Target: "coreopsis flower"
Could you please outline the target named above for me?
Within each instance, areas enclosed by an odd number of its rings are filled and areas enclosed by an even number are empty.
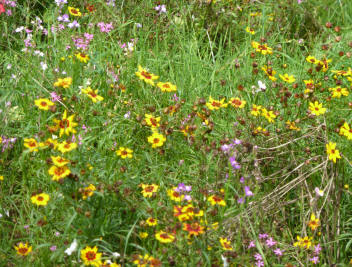
[[[89,60],[89,56],[86,54],[82,52],[78,52],[80,53],[75,54],[76,58],[81,62],[83,63],[87,63]]]
[[[262,108],[262,106],[258,105],[258,106],[254,104],[252,106],[251,113],[253,116],[257,116],[260,115],[260,112]]]
[[[261,44],[257,42],[253,41],[252,40],[251,44],[253,48],[254,48],[256,52],[263,54],[263,55],[272,54],[272,48],[271,48],[266,44]]]
[[[183,200],[184,199],[184,195],[177,191],[177,187],[173,187],[172,189],[168,189],[167,192],[167,193],[171,200],[175,200],[173,201],[179,202]]]
[[[116,154],[122,158],[122,159],[131,158],[133,157],[132,152],[133,154],[133,150],[129,149],[130,148],[120,147],[119,150],[116,151]]]
[[[340,159],[341,157],[339,152],[340,151],[336,149],[336,143],[330,142],[328,143],[330,144],[326,144],[326,151],[328,155],[329,160],[331,160],[335,163],[336,163],[336,159]]]
[[[317,101],[313,102],[315,103],[309,102],[309,109],[311,112],[313,114],[317,116],[324,114],[326,112],[326,108],[323,108],[322,103],[320,103]]]
[[[233,250],[233,246],[232,248],[230,241],[226,238],[222,238],[222,236],[219,241],[223,249],[226,250],[230,251]]]
[[[35,104],[38,108],[42,110],[47,110],[45,111],[49,110],[50,107],[56,105],[48,99],[45,99],[41,98],[36,100],[35,99]]]
[[[141,255],[133,255],[132,257],[133,263],[137,265],[137,267],[157,267],[161,266],[161,261],[158,259],[148,255],[149,254],[147,254],[143,256]]]
[[[319,60],[317,64],[319,66],[320,66],[322,71],[325,72],[328,70],[328,63],[329,63],[333,60],[329,59],[322,59],[324,60]]]
[[[190,224],[186,223],[183,224],[183,230],[188,232],[189,234],[189,236],[197,236],[204,233],[204,229],[205,227],[200,225],[198,222],[195,222]]]
[[[235,108],[242,108],[240,109],[244,108],[245,104],[246,106],[246,101],[239,99],[241,98],[235,97],[237,98],[231,98],[229,102],[229,104],[233,106]]]
[[[150,135],[148,138],[148,141],[151,145],[152,143],[152,148],[154,148],[161,147],[166,140],[166,136],[165,138],[163,135],[156,132],[154,132],[151,137]]]
[[[312,213],[308,225],[313,231],[317,229],[315,228],[318,228],[320,224],[320,220],[317,218],[316,218],[314,213]]]
[[[307,237],[307,236],[303,238],[302,238],[299,236],[297,236],[297,242],[294,243],[295,248],[297,246],[301,247],[299,248],[304,248],[309,249],[312,244],[311,239],[312,241],[312,237]]]
[[[348,96],[349,94],[349,90],[348,92],[347,88],[342,88],[339,86],[332,88],[328,88],[330,89],[328,90],[332,92],[332,97],[335,98],[341,98],[341,96]]]
[[[60,131],[59,136],[61,137],[63,134],[70,135],[70,133],[76,133],[76,130],[73,128],[76,127],[78,125],[75,121],[74,123],[74,116],[76,115],[72,115],[68,117],[67,116],[67,111],[65,110],[63,115],[62,120],[54,119],[54,123],[56,123],[56,128],[57,126]]]
[[[16,245],[15,248],[17,252],[17,254],[23,256],[27,256],[32,250],[32,246],[28,246],[28,243],[27,242],[25,243],[20,242],[17,247]]]
[[[48,171],[49,175],[51,175],[53,181],[59,181],[59,180],[64,178],[70,174],[71,173],[70,169],[66,166],[59,167],[54,165],[53,166],[52,165]]]
[[[295,122],[291,122],[289,119],[286,123],[287,128],[291,130],[299,131],[301,130],[300,128],[296,126]]]
[[[158,224],[157,219],[150,217],[146,220],[146,222],[148,225],[149,226],[156,226]]]
[[[82,16],[82,14],[78,8],[70,7],[68,7],[68,9],[69,13],[73,16],[80,17]]]
[[[255,32],[252,28],[248,27],[247,26],[245,30],[247,30],[245,31],[253,35],[255,34]]]
[[[98,95],[98,89],[94,90],[92,88],[88,87],[84,89],[81,89],[81,92],[87,95],[94,103],[99,102],[105,99],[103,97]]]
[[[102,263],[101,259],[102,253],[98,253],[98,248],[95,246],[92,248],[88,246],[85,249],[81,250],[81,258],[85,265],[87,266],[91,265],[92,266],[99,267],[103,264]]]
[[[275,77],[276,71],[271,68],[273,67],[269,67],[266,65],[265,64],[262,68],[262,69],[268,77],[270,80],[275,81],[278,79]]]
[[[4,176],[2,175],[0,175],[0,181],[3,181],[4,180]]]
[[[149,198],[153,196],[153,194],[157,192],[159,188],[159,186],[155,184],[149,184],[151,185],[145,184],[141,184],[140,187],[142,187],[142,193],[144,197],[148,197]]]
[[[210,95],[209,97],[209,102],[206,103],[206,107],[207,106],[209,110],[217,110],[223,107],[227,107],[228,103],[224,103],[225,99],[226,98],[221,99],[220,101],[216,100],[214,100]]]
[[[48,194],[44,193],[40,193],[42,194],[37,194],[32,196],[31,199],[31,201],[32,203],[37,205],[38,206],[46,206],[50,198]]]
[[[194,136],[194,132],[187,124],[187,126],[181,129],[181,132],[185,135],[183,136],[187,136],[189,135]]]
[[[293,75],[290,75],[286,74],[282,75],[280,74],[279,76],[282,80],[286,82],[291,83],[295,82],[295,79]]]
[[[55,87],[61,87],[66,89],[69,88],[72,83],[72,79],[71,77],[67,77],[65,78],[58,78],[58,79],[54,84]]]
[[[156,86],[160,88],[162,92],[172,92],[177,91],[176,85],[174,85],[169,82],[164,83],[162,82],[158,82]]]
[[[147,125],[153,128],[157,128],[161,125],[159,123],[161,118],[159,117],[154,117],[153,115],[149,114],[145,114],[145,121]]]
[[[269,123],[270,121],[270,123],[273,122],[274,122],[274,120],[277,116],[272,112],[274,111],[269,111],[265,108],[262,108],[261,111],[261,115],[267,119]]]
[[[307,62],[315,64],[318,64],[319,60],[318,60],[314,57],[309,55],[306,59]]]
[[[24,146],[28,148],[29,148],[30,153],[31,152],[37,152],[39,147],[40,147],[40,144],[33,138],[25,138],[24,141]]]
[[[348,124],[346,121],[343,125],[344,126],[341,126],[339,133],[341,135],[345,135],[343,136],[347,137],[348,140],[352,140],[352,129]]]
[[[93,184],[89,184],[89,186],[88,186],[84,188],[83,187],[82,194],[82,199],[84,200],[88,198],[89,197],[91,197],[94,193],[95,190],[96,192],[96,188]]]
[[[61,167],[66,165],[71,161],[60,156],[51,156],[51,159],[54,165],[58,167]]]
[[[59,144],[58,145],[58,150],[62,153],[70,152],[71,150],[76,149],[78,145],[76,144],[78,143],[63,141],[65,142],[63,142]]]
[[[139,232],[139,237],[143,239],[147,238],[149,234],[146,232]]]
[[[138,66],[138,72],[135,72],[135,73],[140,79],[153,86],[154,86],[154,80],[158,79],[160,77],[158,76],[148,72],[147,70],[143,68],[139,65]]]
[[[162,243],[170,243],[174,241],[175,240],[175,236],[169,233],[162,231],[160,231],[156,233],[155,236],[158,241]]]
[[[55,149],[56,149],[58,145],[58,141],[54,139],[50,138],[48,138],[43,144],[44,146],[49,147]],[[54,133],[56,130],[58,129],[54,129]]]
[[[209,196],[207,200],[211,203],[212,206],[216,205],[225,206],[226,206],[226,203],[222,197],[216,195],[212,195],[210,196]]]

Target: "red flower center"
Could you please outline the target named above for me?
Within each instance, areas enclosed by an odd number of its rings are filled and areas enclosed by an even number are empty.
[[[86,256],[87,260],[92,261],[96,259],[96,253],[94,251],[90,251],[86,253]]]
[[[97,96],[97,95],[94,91],[91,91],[87,93],[94,98],[98,97]]]
[[[28,249],[29,248],[19,248],[18,251],[19,253],[25,255],[27,253]]]
[[[59,127],[62,128],[67,128],[71,125],[70,124],[69,120],[65,119],[64,118],[61,122],[60,120]]]
[[[45,199],[41,196],[38,196],[37,199],[39,201],[43,201]]]
[[[151,79],[152,77],[150,73],[143,71],[142,70],[141,75],[147,79]]]
[[[220,107],[221,105],[221,103],[217,101],[213,101],[211,105],[215,107]]]
[[[40,105],[45,107],[46,105],[47,107],[47,103],[43,101],[40,103]]]
[[[148,186],[143,190],[147,192],[152,192],[154,189],[154,187],[152,186]]]
[[[159,141],[159,138],[154,138],[153,143],[155,144],[159,143],[160,139]]]

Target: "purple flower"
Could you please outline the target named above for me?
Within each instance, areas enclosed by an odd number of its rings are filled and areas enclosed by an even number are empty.
[[[311,258],[310,257],[310,261],[314,264],[320,263],[319,262],[319,257],[317,256],[315,256]]]
[[[51,246],[50,249],[51,251],[55,251],[57,248],[57,246],[53,245],[55,246]]]
[[[277,248],[273,251],[274,253],[274,254],[278,256],[282,256],[283,255],[283,251],[279,248]]]
[[[61,99],[59,95],[57,93],[53,91],[53,92],[50,93],[52,103],[53,102],[60,101]]]
[[[256,267],[260,267],[264,266],[264,262],[262,260],[258,260],[256,263]]]
[[[322,249],[320,245],[321,244],[318,244],[314,246],[314,253],[315,255],[319,255]]]
[[[80,27],[80,25],[75,19],[74,21],[68,24],[67,26],[70,28],[76,28]]]
[[[254,256],[254,258],[258,261],[262,260],[262,256],[258,253],[257,252]]]
[[[192,199],[193,198],[189,195],[185,195],[184,198],[186,201],[191,201]]]
[[[243,177],[240,178],[240,183],[244,184],[243,183],[245,182],[245,178]]]
[[[250,241],[249,246],[248,244],[248,249],[255,247],[256,247],[255,242],[254,241]]]
[[[69,17],[69,15],[67,14],[63,14],[63,15],[58,17],[57,20],[60,22],[70,22]]]
[[[240,204],[244,203],[244,197],[243,199],[242,197],[238,199],[237,202]]]
[[[234,139],[236,140],[233,140],[233,144],[237,145],[242,143],[242,141],[238,139]]]
[[[244,191],[245,189],[245,195],[248,196],[253,196],[253,192],[251,190],[250,192],[250,187],[249,186],[245,186]]]
[[[264,239],[268,238],[268,234],[264,233],[265,234],[259,234],[259,239]]]
[[[272,237],[268,238],[266,241],[266,245],[269,247],[271,247],[277,244],[278,243],[274,240],[273,239]]]
[[[159,14],[168,12],[166,10],[166,6],[164,5],[159,5],[155,7],[155,10],[160,12],[159,13]]]

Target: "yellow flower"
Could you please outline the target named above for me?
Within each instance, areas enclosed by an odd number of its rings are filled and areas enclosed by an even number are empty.
[[[296,126],[295,122],[292,122],[288,120],[286,123],[286,124],[288,128],[288,129],[298,131],[300,131],[300,128]]]
[[[270,80],[275,81],[278,79],[275,77],[276,71],[271,68],[273,67],[267,67],[265,64],[262,68],[262,69],[266,74],[269,78]]]
[[[229,102],[229,104],[236,108],[242,108],[240,109],[244,108],[245,104],[246,106],[246,101],[239,99],[241,98],[235,97],[237,98],[231,98]]]
[[[297,246],[301,247],[299,248],[304,248],[309,249],[312,243],[312,241],[311,243],[312,237],[307,237],[307,236],[303,238],[302,238],[299,236],[297,236],[297,239],[298,241],[294,243],[295,248]]]
[[[4,180],[4,176],[0,175],[0,180],[3,181]]]
[[[59,180],[64,178],[70,174],[71,173],[70,169],[66,166],[58,167],[54,165],[48,170],[49,175],[51,175],[53,181],[59,181]]]
[[[206,107],[207,106],[209,110],[218,110],[222,107],[227,107],[228,104],[223,102],[225,101],[225,98],[221,99],[220,101],[216,100],[214,100],[210,95],[209,98],[209,102],[206,103]]]
[[[254,116],[258,116],[260,113],[261,108],[262,110],[262,106],[258,105],[258,106],[254,104],[252,105],[251,114]]]
[[[159,117],[155,117],[150,114],[145,114],[145,121],[147,125],[153,128],[156,128],[160,126],[160,124],[159,123],[161,118]]]
[[[226,206],[226,202],[221,197],[216,195],[211,195],[213,196],[209,196],[207,200],[211,203],[212,206],[216,205],[225,206]]]
[[[27,241],[25,244],[21,242],[17,245],[19,246],[15,246],[15,248],[17,252],[17,254],[22,255],[20,256],[25,256],[29,254],[32,250],[32,246],[28,246],[28,245]]]
[[[282,75],[280,74],[279,76],[282,80],[286,82],[291,83],[295,82],[295,79],[293,75],[290,75],[286,74]]]
[[[68,7],[68,9],[69,13],[73,16],[81,17],[82,15],[82,14],[78,8],[70,7]]]
[[[248,27],[247,26],[245,30],[247,30],[245,31],[253,35],[255,34],[255,32],[252,28]]]
[[[232,248],[230,241],[226,238],[222,238],[221,236],[220,241],[220,243],[223,249],[226,250],[230,251],[233,250],[233,246]]]
[[[156,226],[158,224],[157,219],[155,219],[151,217],[149,217],[146,221],[146,222],[148,225],[149,226]]]
[[[315,57],[311,56],[308,56],[306,59],[307,62],[315,64],[318,64],[319,60],[318,61]]]
[[[39,147],[40,147],[40,143],[39,145],[38,142],[33,138],[25,138],[24,141],[24,146],[30,149],[28,150],[31,152],[35,151],[36,152],[37,152]]]
[[[82,52],[78,52],[80,53],[75,54],[76,58],[81,62],[83,63],[87,63],[89,60],[89,56],[86,54]]]
[[[55,87],[62,87],[66,89],[69,88],[72,83],[72,79],[71,77],[67,77],[62,79],[60,78],[58,78],[58,79],[54,84]]]
[[[263,116],[268,120],[268,122],[272,123],[270,122],[274,122],[274,120],[277,116],[272,112],[274,111],[269,111],[265,108],[263,108],[261,109],[262,115]]]
[[[176,191],[177,187],[173,187],[172,189],[168,189],[167,192],[167,193],[171,200],[173,200],[177,202],[181,202],[184,198],[184,195],[183,195]]]
[[[134,157],[132,156],[133,150],[129,149],[130,148],[120,147],[118,151],[116,151],[116,154],[122,158],[123,159],[130,158]]]
[[[309,102],[309,109],[311,112],[313,114],[317,116],[318,116],[325,113],[326,112],[326,108],[323,108],[321,103],[320,103],[317,101],[313,102],[315,103]]]
[[[264,55],[268,54],[272,54],[272,48],[268,47],[267,44],[261,44],[257,42],[253,41],[251,43],[252,47],[257,51],[255,52],[258,52]]]
[[[103,100],[105,99],[103,97],[98,95],[98,89],[94,90],[92,88],[88,87],[86,88],[81,90],[81,92],[87,95],[94,103],[99,102]]]
[[[336,163],[336,159],[341,159],[341,157],[339,152],[340,151],[336,149],[336,143],[330,142],[328,143],[330,144],[326,144],[326,151],[328,155],[330,161],[331,160],[335,163]]]
[[[333,88],[329,88],[329,91],[332,91],[332,97],[335,98],[341,98],[341,96],[348,96],[349,94],[349,90],[348,92],[347,88],[342,88],[339,86]]]
[[[161,147],[166,140],[166,139],[163,135],[156,132],[154,132],[151,137],[150,135],[148,138],[148,142],[152,144],[152,148],[154,148]]]
[[[157,85],[161,90],[163,92],[172,92],[177,91],[176,85],[174,85],[169,82],[164,83],[162,82],[158,82]]]
[[[170,243],[174,241],[175,240],[175,236],[169,233],[167,233],[163,231],[159,231],[159,232],[155,234],[156,239],[160,242],[163,243]]]
[[[92,196],[94,193],[95,190],[96,192],[96,188],[93,184],[89,184],[89,186],[88,186],[84,188],[83,187],[82,198],[83,200],[87,199],[87,198]]]
[[[313,231],[317,229],[315,228],[318,228],[320,224],[320,222],[318,218],[316,218],[314,213],[312,213],[311,216],[310,220],[308,224],[308,225]]]
[[[147,238],[148,237],[148,233],[146,232],[139,232],[139,237],[143,239]]]
[[[90,266],[100,267],[102,264],[101,259],[102,253],[98,253],[98,248],[95,246],[92,248],[88,246],[85,249],[81,250],[81,258],[86,266],[92,265]]]
[[[153,196],[153,194],[157,192],[159,188],[159,186],[155,184],[147,185],[149,184],[140,184],[140,187],[142,187],[142,193],[144,197],[148,197],[149,198]]]
[[[352,127],[351,129],[346,121],[343,126],[341,126],[339,133],[341,135],[345,135],[343,136],[347,137],[348,140],[352,140]]]
[[[64,166],[70,162],[70,161],[60,156],[54,157],[55,156],[51,156],[52,161],[54,165],[60,167]]]
[[[60,131],[59,136],[61,137],[63,134],[70,135],[70,133],[76,133],[76,130],[73,128],[76,127],[78,125],[75,121],[74,123],[74,116],[76,115],[72,115],[68,117],[67,116],[67,111],[65,110],[63,115],[62,120],[60,120],[54,119],[54,123],[56,123],[56,127],[61,130]]]
[[[148,72],[147,70],[143,68],[139,65],[138,68],[138,72],[135,72],[135,73],[140,79],[153,86],[154,86],[154,80],[158,79],[160,77]]]
[[[42,193],[40,194],[34,195],[31,197],[31,201],[32,203],[37,205],[38,206],[46,206],[50,198],[48,194],[44,193]]]
[[[44,110],[49,110],[50,107],[56,105],[53,102],[48,99],[45,99],[42,98],[35,100],[35,105],[38,106],[39,109]]]
[[[75,143],[65,141],[62,143],[58,144],[58,149],[61,153],[65,153],[77,148],[77,144]]]

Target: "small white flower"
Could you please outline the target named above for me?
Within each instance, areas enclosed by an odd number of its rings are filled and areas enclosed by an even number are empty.
[[[315,187],[315,192],[317,196],[322,197],[324,194],[323,190],[321,190],[317,187]]]
[[[112,255],[114,258],[120,257],[120,254],[116,252],[113,252]]]
[[[12,65],[10,64],[8,64],[7,67],[8,70],[12,68]]]
[[[222,255],[221,254],[221,258],[223,262],[223,267],[228,267],[229,265],[228,260],[227,262],[227,258]]]
[[[75,238],[74,240],[71,244],[70,247],[65,250],[65,252],[67,255],[71,255],[77,248],[77,241]]]
[[[261,91],[265,91],[266,90],[266,86],[263,82],[259,80],[258,83],[259,88]]]
[[[40,62],[40,64],[44,72],[48,67],[47,64],[44,62]]]
[[[22,26],[17,28],[16,27],[15,32],[18,32],[16,33],[21,32],[24,30],[24,26]]]

